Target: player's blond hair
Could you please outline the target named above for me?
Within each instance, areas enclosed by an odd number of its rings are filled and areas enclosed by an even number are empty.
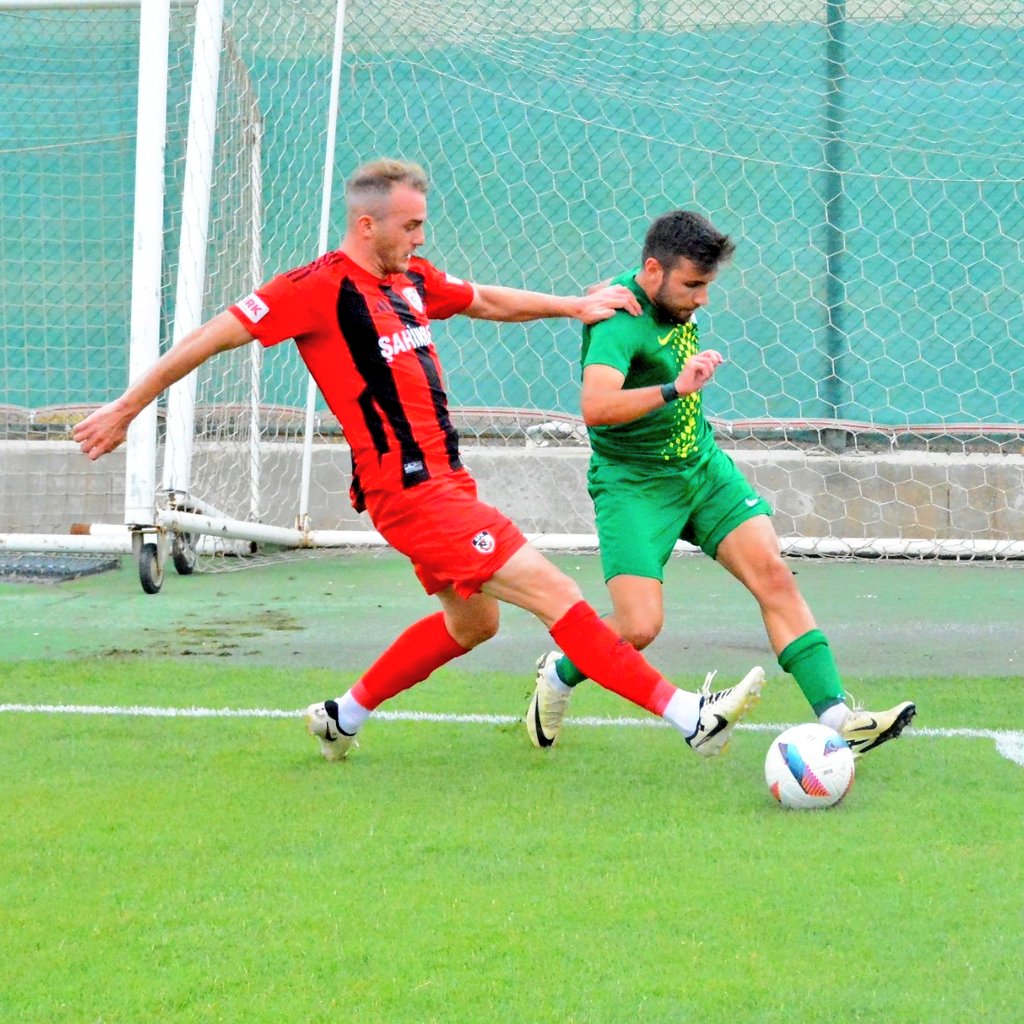
[[[380,216],[386,200],[396,185],[403,184],[426,195],[428,188],[428,179],[425,171],[419,164],[395,159],[379,159],[362,165],[355,170],[346,183],[345,193],[347,212],[350,219],[367,213],[373,216]]]

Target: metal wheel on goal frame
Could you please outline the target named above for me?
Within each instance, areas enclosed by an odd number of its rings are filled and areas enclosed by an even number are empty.
[[[160,556],[158,543],[146,542],[141,545],[138,554],[138,569],[140,582],[143,589],[147,594],[158,594],[161,588],[164,578],[164,568],[163,561]]]
[[[197,562],[197,550],[199,535],[190,533],[176,533],[169,535],[161,530],[156,536],[156,541],[147,541],[142,534],[138,534],[139,539],[136,543],[138,568],[140,583],[145,593],[156,594],[160,592],[164,581],[168,553],[179,575],[189,575],[194,572]]]
[[[175,568],[179,575],[189,575],[194,572],[197,562],[197,548],[200,535],[192,533],[183,532],[174,534],[171,543],[171,555]]]

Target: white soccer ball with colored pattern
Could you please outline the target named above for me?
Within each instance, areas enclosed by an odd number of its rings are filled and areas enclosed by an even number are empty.
[[[853,784],[855,775],[855,761],[851,748],[836,731],[816,723],[805,723],[786,729],[771,744],[765,762],[765,780],[774,799],[784,807],[792,809],[820,809],[836,805],[846,796]]]

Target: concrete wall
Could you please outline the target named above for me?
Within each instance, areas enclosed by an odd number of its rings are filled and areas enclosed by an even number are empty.
[[[780,535],[1024,540],[1024,455],[942,455],[918,453],[827,455],[788,451],[739,451],[731,453],[757,489],[776,509],[775,525]],[[73,522],[122,522],[124,450],[90,464],[71,442],[0,441],[0,533],[66,533]],[[585,487],[587,452],[582,448],[465,447],[464,460],[479,482],[482,497],[504,509],[526,532],[592,533],[594,520]],[[347,501],[349,453],[344,445],[323,445],[315,449],[310,511],[314,527],[329,529],[370,528],[367,520],[354,514]],[[284,480],[289,493],[296,494],[301,448],[296,444],[269,445],[262,473],[268,492]],[[266,517],[276,525],[293,526],[294,508]]]

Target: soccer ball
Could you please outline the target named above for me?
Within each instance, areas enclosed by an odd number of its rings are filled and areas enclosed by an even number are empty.
[[[855,774],[854,756],[846,741],[836,731],[816,723],[805,723],[786,729],[771,743],[765,762],[765,778],[771,794],[783,807],[794,809],[813,809],[830,807],[839,803],[852,787]]]

